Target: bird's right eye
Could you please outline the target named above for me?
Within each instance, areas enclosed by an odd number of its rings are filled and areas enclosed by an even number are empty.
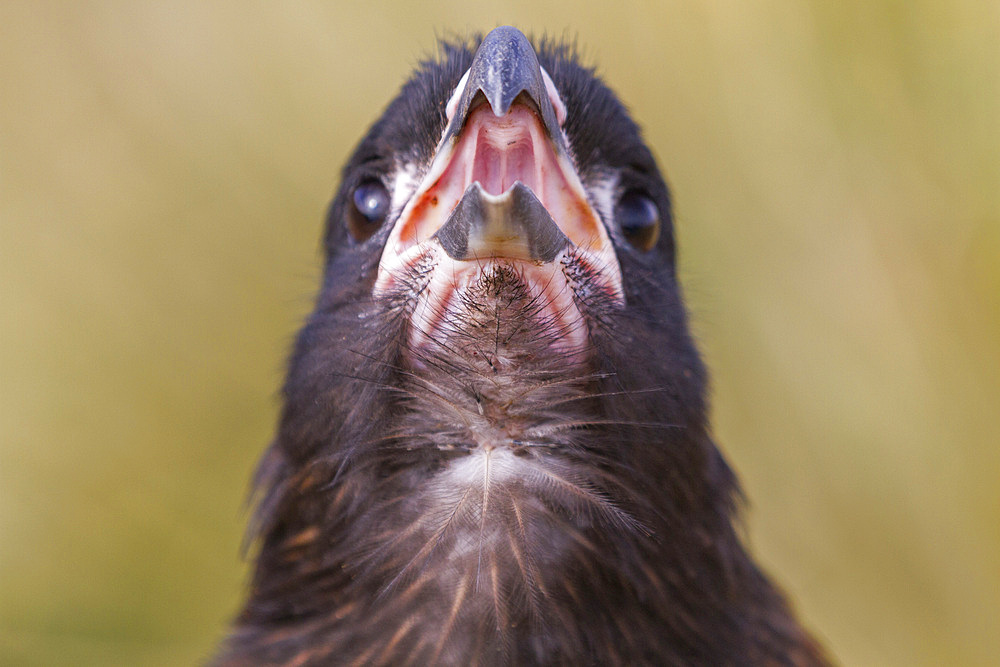
[[[659,236],[660,224],[660,218],[658,208],[651,198],[640,191],[630,190],[623,194],[618,203],[616,210],[616,218],[625,237],[633,246],[644,252],[653,248]]]
[[[376,179],[368,179],[356,186],[351,196],[348,215],[348,227],[353,237],[360,242],[368,239],[384,222],[389,212],[391,200],[388,190],[382,182]]]

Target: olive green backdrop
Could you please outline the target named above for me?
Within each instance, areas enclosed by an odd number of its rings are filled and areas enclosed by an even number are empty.
[[[499,23],[574,38],[639,119],[674,188],[683,280],[698,336],[714,375],[714,423],[720,444],[742,476],[750,502],[746,527],[752,547],[841,662],[862,665],[986,665],[1000,656],[1000,60],[1000,4],[967,0],[780,2],[423,3],[154,3],[6,2],[0,6],[0,659],[3,665],[193,664],[206,659],[237,606],[247,573],[239,554],[247,479],[274,426],[284,356],[317,284],[321,222],[343,159],[438,35],[489,29]]]

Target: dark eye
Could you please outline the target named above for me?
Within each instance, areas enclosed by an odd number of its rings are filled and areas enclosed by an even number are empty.
[[[361,182],[352,192],[348,215],[348,223],[350,231],[356,240],[363,241],[367,239],[381,226],[389,212],[391,202],[389,193],[385,186],[379,180],[372,179]]]
[[[616,210],[616,218],[625,237],[633,246],[642,251],[648,251],[655,245],[659,235],[660,219],[658,208],[650,197],[639,191],[627,191],[620,197]]]

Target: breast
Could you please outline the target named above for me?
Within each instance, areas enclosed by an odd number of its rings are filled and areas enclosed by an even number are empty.
[[[363,576],[380,585],[363,627],[385,625],[399,632],[397,649],[415,664],[466,664],[473,655],[482,664],[505,664],[553,660],[553,641],[576,652],[585,641],[588,616],[600,617],[609,604],[603,597],[622,586],[619,555],[609,544],[626,545],[645,529],[629,513],[621,509],[594,473],[593,462],[585,467],[557,448],[507,442],[498,446],[484,445],[445,453],[433,471],[399,472],[397,482],[413,481],[401,497],[409,498],[394,509],[392,521],[370,535]],[[600,618],[600,626],[606,630],[607,618]]]

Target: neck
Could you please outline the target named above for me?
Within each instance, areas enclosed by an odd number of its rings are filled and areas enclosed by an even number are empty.
[[[307,348],[294,359],[291,385],[313,399],[301,403],[290,389],[278,442],[262,465],[261,546],[253,591],[227,655],[236,663],[242,655],[265,661],[445,664],[572,662],[575,656],[592,656],[601,663],[722,661],[762,652],[761,642],[787,647],[805,640],[790,621],[782,601],[749,561],[731,526],[735,479],[703,430],[701,417],[673,409],[670,386],[647,367],[628,377],[609,369],[635,367],[611,356],[621,347],[619,338],[602,353],[599,336],[585,363],[567,366],[564,359],[543,355],[539,338],[518,338],[517,318],[494,302],[473,329],[452,331],[441,346],[367,364],[370,375],[359,377],[356,357],[376,359],[406,334],[391,310],[375,328],[383,336],[361,341],[353,356],[315,364]],[[774,617],[773,637],[747,634],[746,617]],[[320,431],[312,409],[335,412]],[[316,391],[332,375],[338,375],[337,390]],[[322,329],[332,324],[320,316],[309,327]],[[515,328],[499,337],[501,322]]]

